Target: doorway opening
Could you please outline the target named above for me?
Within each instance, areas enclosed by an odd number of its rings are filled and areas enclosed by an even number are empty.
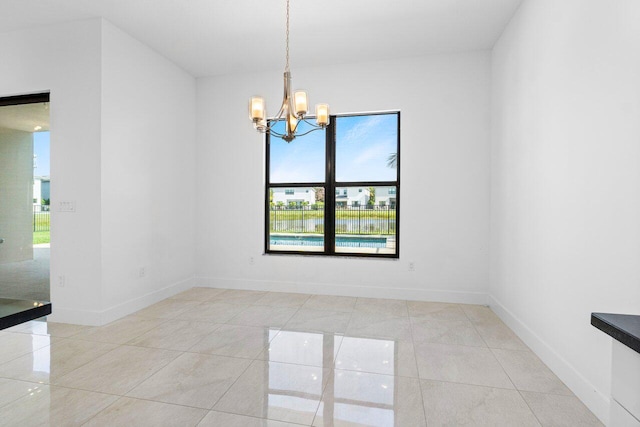
[[[0,98],[0,298],[23,299],[45,301],[50,301],[50,208],[51,204],[50,181],[50,140],[49,135],[50,125],[49,112],[50,98],[48,93]]]

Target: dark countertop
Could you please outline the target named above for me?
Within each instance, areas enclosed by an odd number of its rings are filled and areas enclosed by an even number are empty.
[[[4,329],[51,314],[51,303],[46,301],[22,300],[0,298],[0,330]]]
[[[639,353],[640,353],[640,315],[632,315],[605,313],[592,313],[591,318],[591,324],[623,344]]]

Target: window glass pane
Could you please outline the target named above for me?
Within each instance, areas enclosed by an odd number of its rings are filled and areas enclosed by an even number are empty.
[[[271,135],[269,144],[270,154],[270,183],[292,183],[325,182],[325,130],[318,130],[302,137],[294,139],[290,144],[280,138]],[[284,121],[279,121],[274,127],[275,132],[284,133]],[[299,125],[299,132],[306,132],[312,128],[302,121]]]
[[[335,253],[396,254],[396,196],[397,188],[393,186],[384,186],[382,187],[368,187],[359,192],[359,187],[341,187],[337,193],[335,219],[336,241]]]
[[[397,181],[397,165],[395,160],[398,150],[398,114],[379,114],[377,115],[336,117],[336,182],[389,181]]]
[[[282,188],[270,187],[269,251],[289,251],[320,252],[324,251],[324,187],[308,187]]]

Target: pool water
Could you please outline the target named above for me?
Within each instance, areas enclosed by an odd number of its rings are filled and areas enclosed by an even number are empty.
[[[387,237],[364,237],[350,236],[346,237],[342,236],[336,236],[336,247],[365,248],[385,248],[387,244]],[[272,235],[270,238],[270,245],[303,246],[324,246],[324,238],[321,236],[276,236]]]

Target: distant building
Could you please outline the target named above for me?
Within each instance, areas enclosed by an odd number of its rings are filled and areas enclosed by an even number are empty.
[[[271,200],[273,206],[285,208],[295,207],[310,206],[316,204],[315,191],[310,188],[297,188],[271,188],[272,195]],[[341,208],[357,208],[363,206],[368,206],[371,199],[371,190],[367,187],[343,187],[335,190],[336,207]],[[396,205],[396,187],[375,187],[375,198],[372,206],[376,208],[388,208],[395,209]]]
[[[50,176],[34,176],[33,189],[33,203],[36,205],[42,205],[44,199],[50,201]]]
[[[309,205],[316,203],[315,195],[315,191],[309,188],[272,188],[272,202],[274,206],[280,206],[289,207],[293,205],[299,207]]]
[[[356,187],[348,187],[344,188],[340,188],[336,189],[336,207],[353,207],[366,206],[370,199],[370,191],[368,188]]]
[[[396,191],[397,191],[395,187],[376,187],[375,198],[375,205],[379,207],[386,207],[390,208],[395,209],[396,205]]]

